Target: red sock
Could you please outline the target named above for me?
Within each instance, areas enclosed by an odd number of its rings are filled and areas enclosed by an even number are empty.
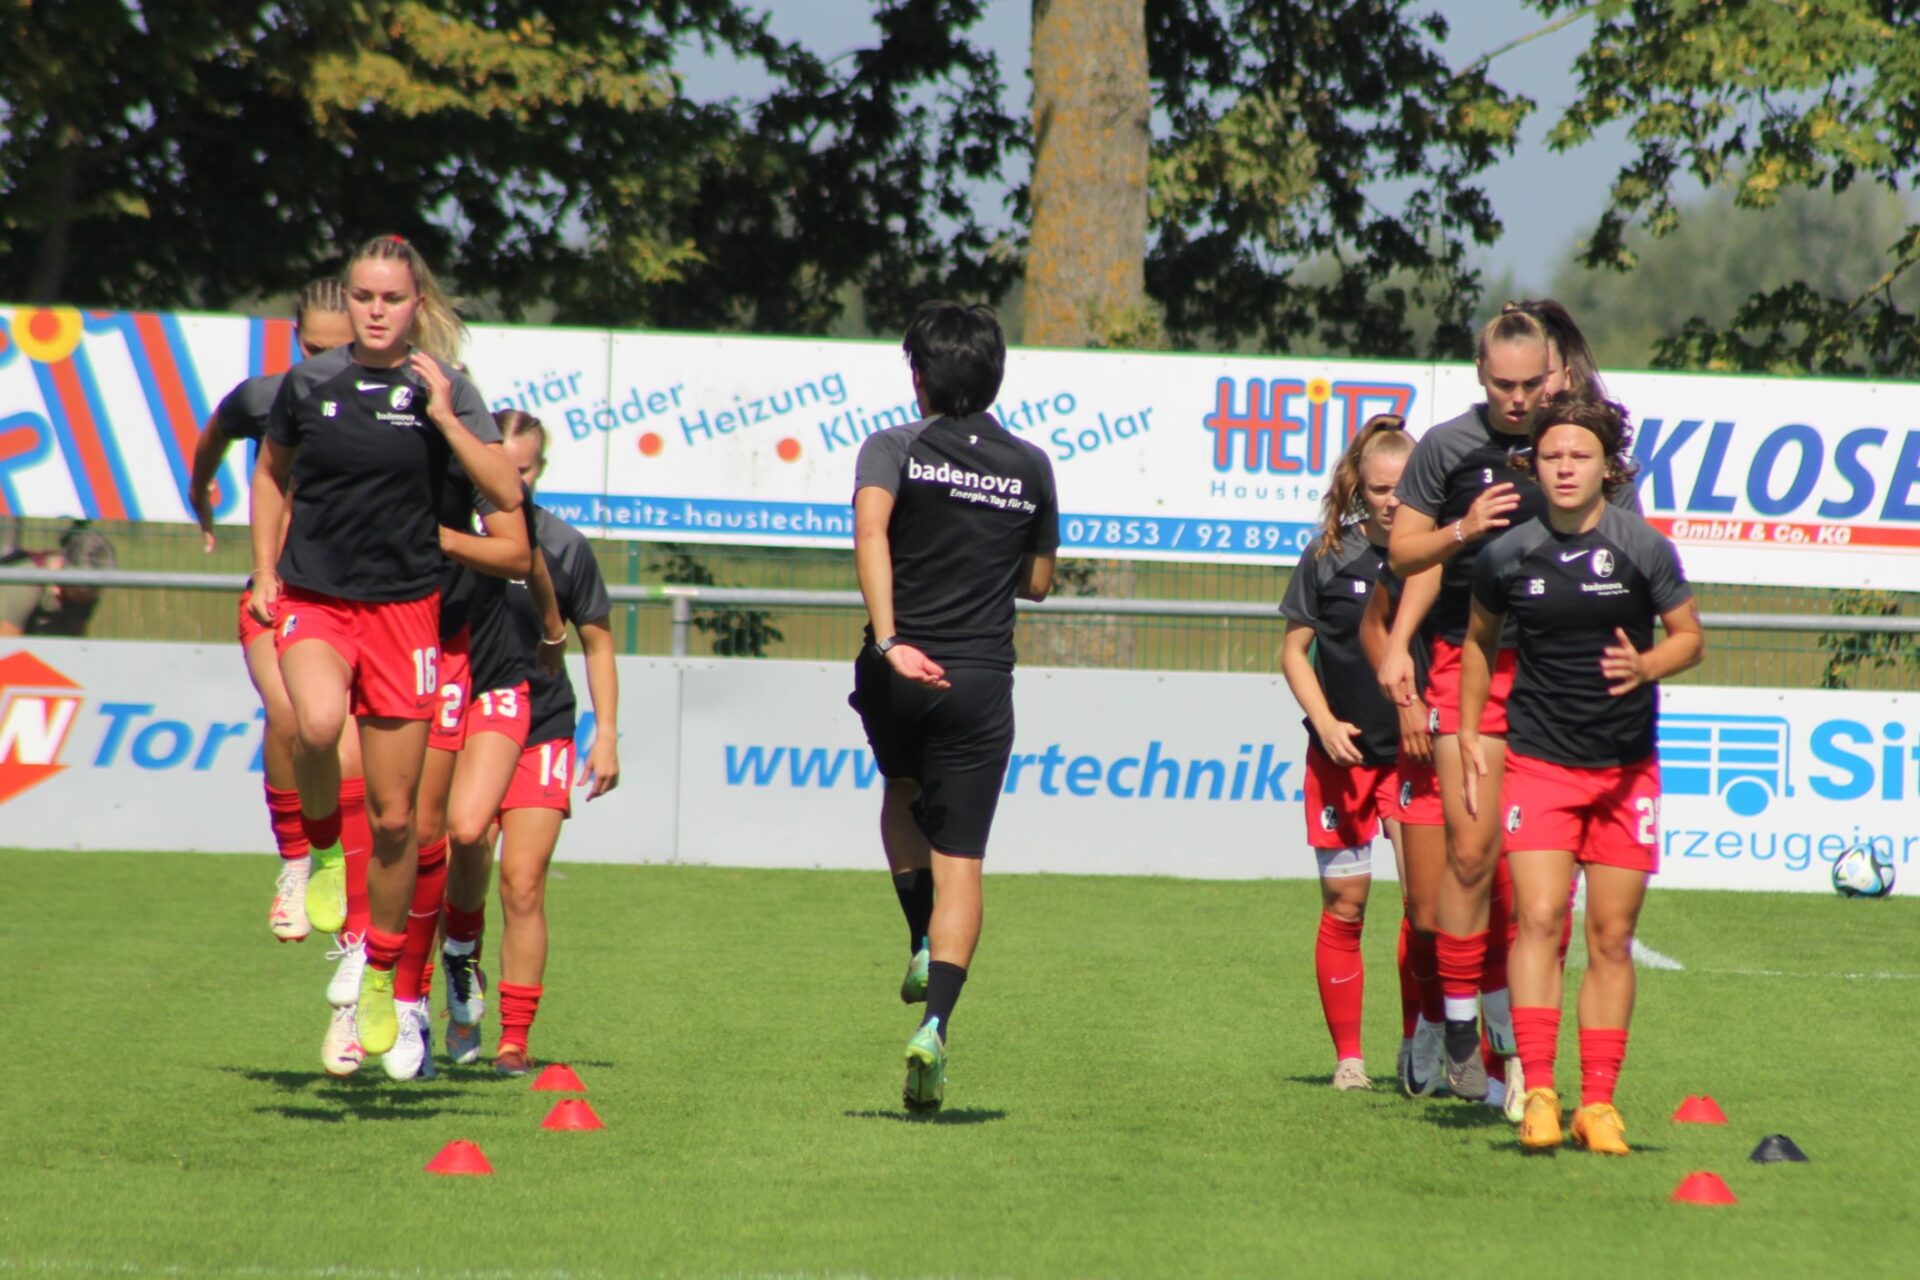
[[[447,872],[446,843],[444,838],[421,848],[415,888],[408,918],[404,948],[395,969],[395,1000],[414,1001],[423,997],[423,974],[435,941]]]
[[[485,901],[477,908],[470,911],[448,904],[445,909],[446,926],[445,931],[447,941],[476,942],[482,935],[485,918]]]
[[[393,970],[403,950],[406,940],[406,933],[389,933],[370,926],[366,936],[368,967],[378,970]]]
[[[270,783],[264,783],[265,798],[270,817],[271,828],[279,855],[283,860],[294,860],[308,856],[309,846],[302,822],[299,797],[297,790],[277,788]]]
[[[1443,998],[1446,1003],[1458,1005],[1462,1002],[1473,1006],[1476,1012],[1462,1014],[1458,1020],[1463,1020],[1476,1016],[1480,981],[1488,940],[1485,931],[1463,937],[1442,930],[1435,933],[1436,958]]]
[[[302,813],[301,820],[305,836],[311,849],[325,850],[337,846],[340,840],[342,820],[340,807],[337,802],[332,812],[323,818],[313,818]]]
[[[497,988],[501,1013],[502,1027],[500,1043],[502,1049],[510,1045],[516,1045],[524,1051],[528,1044],[530,1028],[535,1020],[544,989],[542,985],[521,984],[501,982]]]
[[[1403,1039],[1410,1039],[1414,1033],[1416,1020],[1421,1010],[1421,993],[1420,984],[1414,973],[1412,933],[1411,923],[1403,916],[1398,936],[1397,951],[1397,969],[1400,987]]]
[[[1582,1027],[1579,1031],[1579,1048],[1582,1071],[1581,1097],[1583,1106],[1599,1103],[1612,1103],[1616,1082],[1626,1054],[1628,1029],[1603,1029]]]
[[[1516,1042],[1526,1084],[1529,1090],[1537,1088],[1553,1089],[1557,1042],[1562,1014],[1558,1008],[1542,1007],[1514,1007],[1512,1013]]]
[[[371,835],[365,807],[365,786],[363,778],[343,779],[341,787],[341,837],[345,858],[347,910],[343,933],[364,937],[370,924],[367,872],[371,853]]]
[[[1338,1059],[1361,1057],[1361,1024],[1365,977],[1360,951],[1362,921],[1343,921],[1330,913],[1322,912],[1315,949],[1315,969],[1322,1006]]]
[[[1508,861],[1504,855],[1497,862],[1490,893],[1487,942],[1478,989],[1482,993],[1504,990],[1508,987],[1507,964],[1510,945],[1517,933],[1517,922],[1514,915],[1514,888]]]
[[[1444,1021],[1444,1005],[1441,984],[1439,978],[1435,934],[1416,932],[1411,933],[1409,945],[1409,963],[1420,992],[1420,1013],[1430,1024],[1439,1025]]]

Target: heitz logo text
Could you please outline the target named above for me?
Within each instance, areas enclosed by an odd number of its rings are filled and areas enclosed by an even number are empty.
[[[1333,381],[1322,379],[1222,377],[1216,383],[1216,408],[1201,421],[1212,437],[1214,471],[1225,472],[1239,470],[1253,474],[1325,476],[1370,416],[1385,413],[1408,415],[1416,392],[1411,385],[1376,381]]]

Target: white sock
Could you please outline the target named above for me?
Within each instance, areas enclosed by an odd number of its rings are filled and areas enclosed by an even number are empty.
[[[1477,1021],[1479,1010],[1478,998],[1474,996],[1459,997],[1447,995],[1444,999],[1444,1016],[1448,1022]]]
[[[474,953],[476,946],[475,940],[462,940],[446,939],[443,944],[443,952],[448,955],[459,956],[469,956]]]

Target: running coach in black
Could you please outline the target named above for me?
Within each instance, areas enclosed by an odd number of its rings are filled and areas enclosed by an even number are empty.
[[[856,566],[870,621],[849,702],[859,713],[885,783],[881,820],[882,840],[908,926],[912,959],[900,993],[904,1002],[926,1001],[925,1019],[906,1047],[905,1105],[912,1110],[934,1110],[942,1103],[949,1024],[981,927],[981,868],[1012,745],[1015,598],[1043,600],[1051,587],[1058,541],[1058,511],[1051,464],[1042,450],[1015,437],[989,412],[1003,378],[1005,337],[990,307],[935,301],[921,306],[903,342],[923,420],[872,434],[858,453],[854,499]]]

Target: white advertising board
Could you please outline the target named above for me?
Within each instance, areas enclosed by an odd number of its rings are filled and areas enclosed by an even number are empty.
[[[466,355],[489,406],[534,412],[553,433],[541,500],[577,526],[607,536],[657,540],[846,547],[854,457],[868,434],[918,417],[908,373],[896,344],[476,326]],[[1275,357],[1013,350],[995,411],[1006,426],[1046,451],[1057,472],[1066,555],[1290,565],[1312,533],[1324,484],[1349,436],[1372,412],[1403,412],[1417,433],[1480,400],[1471,366]],[[1681,546],[1690,576],[1701,582],[1920,589],[1920,410],[1920,385],[1688,375],[1619,374],[1608,385],[1633,413],[1644,511]],[[292,352],[285,321],[0,306],[0,513],[185,522],[192,446],[214,405],[242,377],[285,368]],[[221,473],[218,519],[245,521],[247,450],[234,450]]]
[[[1030,669],[1016,676],[1018,735],[988,858],[993,870],[1253,878],[1311,876],[1300,791],[1305,735],[1283,682],[1271,677]],[[850,664],[622,659],[622,785],[608,796],[576,807],[558,854],[563,859],[620,862],[681,861],[743,866],[877,868],[880,779],[847,698]],[[0,644],[0,844],[19,847],[257,851],[271,846],[260,794],[260,715],[234,650],[223,647],[23,639]],[[1903,891],[1917,883],[1914,801],[1920,796],[1920,696],[1681,687],[1666,690],[1660,729],[1665,796],[1661,816],[1662,886],[1827,892],[1831,860],[1852,843],[1873,842],[1893,852]],[[1382,844],[1375,871],[1390,877],[1392,862]]]

